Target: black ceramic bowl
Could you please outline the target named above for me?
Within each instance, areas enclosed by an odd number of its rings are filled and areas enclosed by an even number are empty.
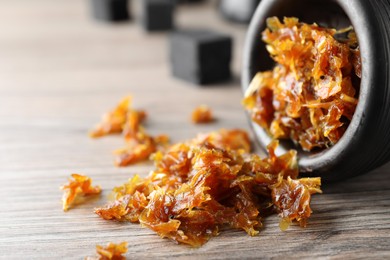
[[[256,72],[273,69],[274,64],[266,50],[265,45],[261,40],[261,32],[266,28],[265,19],[274,15],[280,18],[291,16],[298,17],[302,22],[311,23],[315,22],[321,25],[340,29],[352,25],[357,33],[361,52],[362,66],[362,76],[359,97],[359,102],[352,120],[346,132],[337,144],[320,152],[310,153],[299,151],[299,164],[302,175],[311,176],[320,176],[326,181],[335,181],[367,172],[382,165],[390,160],[390,0],[385,0],[291,0],[262,0],[253,17],[248,30],[244,53],[242,86],[245,91]],[[264,148],[271,140],[264,129],[251,122],[257,141]],[[279,154],[293,147],[291,142],[281,142]]]

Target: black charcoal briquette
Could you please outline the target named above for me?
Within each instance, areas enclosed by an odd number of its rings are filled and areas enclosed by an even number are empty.
[[[174,25],[174,8],[175,4],[173,0],[142,0],[142,25],[146,31],[160,31],[169,30],[173,29]]]
[[[171,67],[173,76],[197,84],[208,84],[226,80],[230,78],[231,74],[230,68],[230,64],[232,53],[232,39],[230,36],[207,30],[180,30],[171,34],[170,39],[170,51]]]
[[[128,7],[128,0],[90,0],[90,5],[92,10],[92,14],[95,19],[105,21],[119,21],[128,20],[130,17]]]

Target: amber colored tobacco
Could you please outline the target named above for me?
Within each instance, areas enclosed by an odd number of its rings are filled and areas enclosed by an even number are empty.
[[[147,133],[142,125],[147,116],[146,112],[142,110],[136,110],[131,107],[131,96],[127,96],[111,111],[103,115],[102,120],[89,134],[92,138],[100,137],[111,134],[123,133],[125,140],[125,147],[115,150],[114,153],[116,155],[115,162],[116,166],[126,166],[143,161],[148,160],[151,154],[155,153],[157,150],[162,149],[169,143],[169,137],[165,135],[156,136],[156,137],[151,136]]]
[[[122,260],[126,259],[126,257],[122,255],[126,253],[128,249],[127,250],[128,245],[127,242],[123,242],[119,244],[117,244],[110,242],[105,247],[103,246],[97,245],[96,248],[97,254],[100,256],[94,257],[86,257],[85,260]]]
[[[93,187],[92,184],[92,179],[87,176],[85,176],[77,174],[73,174],[71,175],[73,179],[69,179],[69,183],[62,186],[61,189],[64,190],[63,199],[62,197],[63,205],[63,211],[67,211],[77,199],[83,196],[100,194],[101,190],[100,186],[97,186]]]
[[[298,173],[296,151],[292,150],[281,156],[275,155],[275,150],[278,145],[276,141],[268,146],[269,157],[263,158],[255,154],[250,154],[250,142],[247,133],[242,130],[219,130],[221,131],[201,135],[190,141],[173,145],[164,152],[159,151],[153,155],[155,166],[153,171],[145,178],[136,175],[122,185],[114,189],[115,200],[103,207],[95,209],[96,214],[107,220],[138,222],[156,232],[159,236],[196,247],[200,246],[206,242],[213,236],[217,235],[222,227],[227,227],[245,230],[250,236],[257,235],[262,225],[262,219],[272,213],[278,212],[282,219],[280,228],[285,229],[293,220],[304,226],[311,213],[310,202],[312,193],[320,192],[320,178],[302,179],[297,179]]]
[[[309,151],[315,148],[324,148],[334,145],[341,138],[353,116],[358,100],[358,95],[361,73],[361,66],[360,53],[356,36],[351,28],[341,31],[320,27],[315,24],[311,25],[299,22],[297,18],[285,18],[282,24],[276,16],[267,20],[268,28],[263,32],[262,37],[268,51],[276,64],[273,70],[257,73],[251,83],[247,91],[243,102],[246,108],[251,114],[253,121],[268,131],[273,138],[290,139],[301,146],[303,150]],[[348,32],[347,37],[341,37]]]
[[[212,113],[212,111],[208,106],[204,105],[200,105],[193,110],[192,114],[191,119],[194,124],[203,124],[213,122],[214,120]]]
[[[89,132],[90,137],[96,138],[111,134],[118,133],[122,132],[127,119],[127,115],[130,107],[131,101],[131,96],[127,96],[121,100],[119,104],[111,111],[104,114],[100,123],[96,125],[94,129]],[[146,116],[145,112],[140,111],[139,121],[142,121]]]

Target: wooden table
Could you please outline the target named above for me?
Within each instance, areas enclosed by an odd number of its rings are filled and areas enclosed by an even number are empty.
[[[86,133],[100,118],[101,114],[114,106],[121,97],[132,93],[135,107],[146,109],[150,115],[146,127],[151,134],[166,133],[175,141],[191,138],[197,133],[220,128],[249,128],[240,102],[241,92],[238,79],[222,84],[205,88],[198,88],[170,77],[166,33],[145,34],[135,22],[116,24],[97,23],[89,18],[87,2],[78,0],[1,0],[0,5],[0,259],[81,259],[95,254],[95,244],[129,241],[128,259],[177,257],[198,259],[225,258],[291,258],[334,257],[339,258],[390,257],[390,164],[370,173],[341,183],[325,186],[323,195],[315,196],[313,200],[314,213],[307,228],[293,226],[286,232],[279,231],[277,215],[266,219],[264,228],[258,237],[249,237],[244,231],[226,230],[199,249],[191,249],[160,238],[151,231],[135,224],[104,221],[93,213],[93,208],[105,204],[111,189],[124,182],[135,173],[146,175],[152,166],[146,163],[124,168],[113,167],[111,151],[124,144],[119,135],[91,141]],[[180,6],[177,19],[180,27],[209,27],[231,34],[235,38],[234,71],[239,76],[241,53],[246,27],[223,22],[210,5]],[[61,207],[62,192],[58,189],[74,171],[92,176],[94,183],[102,185],[104,191],[102,196],[64,213]],[[189,115],[194,106],[205,103],[212,107],[219,120],[214,124],[194,127],[189,121]]]

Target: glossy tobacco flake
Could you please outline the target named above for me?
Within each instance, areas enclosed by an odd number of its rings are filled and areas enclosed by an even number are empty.
[[[69,179],[69,183],[65,185],[64,185],[60,188],[65,191],[64,192],[62,200],[63,204],[63,210],[66,211],[71,207],[73,202],[74,202],[81,196],[93,195],[100,194],[101,190],[100,186],[97,186],[93,187],[92,184],[92,179],[87,176],[77,174],[73,174],[71,175],[73,179]]]
[[[243,150],[246,152],[250,152],[251,148],[250,140],[249,135],[245,131],[238,129],[227,130],[222,128],[221,130],[213,132],[206,134],[199,134],[193,141],[192,139],[192,144],[197,145],[202,145],[210,143],[217,148],[221,149],[238,150]]]
[[[127,112],[131,101],[131,97],[129,96],[122,99],[116,108],[109,112],[104,114],[101,121],[94,129],[90,131],[89,135],[93,138],[101,137],[109,134],[120,133],[123,131],[123,126],[126,121]]]
[[[213,122],[214,120],[212,113],[212,111],[209,107],[205,105],[203,105],[196,107],[193,111],[191,117],[192,122],[195,124],[203,124]]]
[[[104,115],[101,123],[98,124],[95,129],[90,132],[90,136],[94,138],[116,133],[123,133],[126,144],[123,148],[115,150],[114,153],[116,155],[115,162],[116,166],[126,166],[150,159],[150,155],[161,149],[165,148],[169,143],[169,137],[165,135],[162,135],[154,137],[149,135],[145,130],[142,124],[147,117],[147,113],[142,110],[136,110],[131,107],[131,96],[127,96],[121,101],[114,110]]]
[[[126,140],[127,139],[136,138],[136,136],[139,132],[144,131],[141,126],[142,122],[146,119],[147,115],[145,111],[141,110],[135,110],[129,109],[128,113],[127,111],[127,116],[126,121],[123,126],[123,132]]]
[[[351,28],[341,31],[319,27],[316,23],[312,25],[301,23],[295,18],[285,18],[283,23],[275,17],[267,19],[268,28],[263,32],[262,36],[268,51],[277,64],[272,71],[259,72],[253,79],[247,91],[243,104],[251,114],[253,121],[268,131],[274,138],[289,139],[301,146],[303,150],[309,151],[315,148],[325,148],[337,143],[344,133],[354,113],[356,106],[361,74],[361,66],[360,53],[356,36]],[[347,37],[340,36],[349,32]]]
[[[128,243],[126,242],[121,242],[120,244],[116,244],[111,242],[104,247],[104,246],[97,245],[96,248],[97,254],[100,256],[94,257],[86,257],[85,260],[122,260],[126,259],[126,257],[122,255],[127,252],[128,248]]]
[[[151,155],[157,151],[165,148],[169,143],[169,137],[165,135],[162,135],[154,137],[148,135],[144,130],[140,130],[136,135],[131,137],[127,137],[126,141],[126,145],[124,148],[118,149],[113,153],[116,155],[115,162],[116,166],[126,166],[143,161],[148,160]]]
[[[268,146],[269,157],[263,158],[255,154],[250,154],[250,142],[247,133],[241,130],[222,130],[206,134],[202,134],[190,141],[173,145],[163,152],[159,151],[152,156],[156,166],[145,179],[136,175],[123,185],[114,189],[115,200],[104,207],[95,209],[96,213],[104,219],[111,220],[138,222],[156,232],[159,236],[196,247],[203,245],[212,237],[218,235],[220,228],[225,226],[246,231],[251,236],[257,235],[262,225],[262,219],[270,214],[279,212],[283,221],[297,221],[302,225],[310,215],[311,211],[309,205],[312,193],[319,192],[319,179],[297,179],[298,173],[296,151],[292,151],[280,156],[276,155],[275,150],[278,144],[276,140]]]
[[[282,218],[280,226],[282,230],[285,230],[292,221],[295,220],[302,226],[306,226],[306,221],[310,216],[312,212],[310,205],[310,198],[312,194],[317,193],[321,193],[320,187],[321,183],[320,178],[313,178],[309,179],[305,178],[293,180],[289,177],[286,179],[280,179],[277,183],[273,185],[272,190],[272,194],[273,202],[279,210]]]

